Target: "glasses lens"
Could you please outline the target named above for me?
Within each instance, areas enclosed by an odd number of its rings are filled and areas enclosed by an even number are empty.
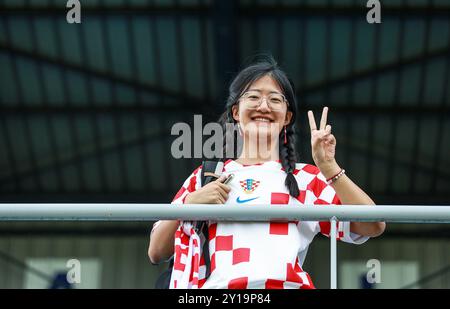
[[[284,102],[285,101],[283,96],[280,94],[271,94],[268,99],[268,100],[270,104],[270,108],[274,110],[278,110],[282,109]]]
[[[251,109],[255,109],[259,106],[262,99],[262,95],[258,92],[253,91],[249,91],[243,95],[243,97],[245,100],[247,107]]]
[[[260,92],[254,91],[247,91],[242,97],[248,109],[256,109],[261,105],[263,97],[264,97]],[[286,101],[283,95],[282,94],[272,93],[274,94],[270,94],[267,98],[267,105],[268,103],[270,109],[275,110],[281,110],[283,107],[285,101]]]

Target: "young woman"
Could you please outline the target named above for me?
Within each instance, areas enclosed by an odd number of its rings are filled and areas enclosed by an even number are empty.
[[[227,123],[237,123],[243,143],[238,157],[225,159],[221,177],[201,188],[199,167],[188,178],[172,202],[178,204],[240,204],[244,207],[249,207],[253,204],[266,204],[270,207],[275,204],[310,205],[334,205],[345,204],[374,205],[374,201],[349,178],[335,160],[336,141],[327,122],[328,107],[324,108],[319,126],[317,126],[312,111],[308,112],[311,135],[312,156],[316,166],[297,162],[295,139],[295,121],[297,114],[296,101],[292,84],[286,75],[271,58],[250,65],[238,74],[229,88],[229,97],[220,122],[224,128]],[[317,233],[329,236],[330,222],[250,222],[209,222],[209,251],[211,262],[211,275],[206,279],[204,275],[204,262],[196,260],[189,248],[190,229],[176,221],[159,221],[153,226],[148,253],[152,262],[157,262],[170,256],[175,252],[175,263],[170,287],[199,288],[314,288],[313,282],[302,266],[309,245]],[[379,236],[385,230],[385,222],[338,222],[338,238],[346,242],[358,244],[365,242],[369,237]],[[228,174],[234,174],[234,178],[227,184],[222,183]],[[224,152],[232,145],[227,145],[225,139]],[[198,263],[197,268],[191,265]]]

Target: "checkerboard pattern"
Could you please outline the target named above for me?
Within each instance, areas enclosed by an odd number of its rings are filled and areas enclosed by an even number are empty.
[[[243,189],[245,193],[252,193],[259,185],[260,183],[261,182],[253,179],[245,179],[247,180],[240,181],[240,184]]]
[[[175,235],[175,260],[171,288],[178,288],[279,289],[313,289],[314,285],[308,273],[302,269],[303,261],[298,259],[306,250],[316,234],[320,233],[329,237],[330,231],[330,222],[214,222],[210,221],[209,226],[209,246],[211,265],[211,276],[205,280],[205,266],[201,251],[203,241],[188,224],[181,224]],[[333,188],[326,184],[326,180],[317,167],[311,165],[298,163],[294,172],[300,191],[299,197],[290,196],[284,184],[286,175],[279,161],[271,161],[256,165],[242,165],[229,159],[224,165],[223,172],[236,174],[230,183],[231,191],[225,204],[235,204],[240,197],[246,197],[249,202],[242,203],[240,207],[250,207],[254,204],[262,204],[273,207],[314,205],[318,207],[322,205],[340,205],[341,203]],[[172,203],[182,205],[187,194],[199,189],[200,175],[198,167],[186,181],[176,195]],[[350,233],[349,222],[337,222],[338,239],[357,244],[365,242],[368,238]],[[241,185],[248,178],[260,183],[252,193],[246,195]]]

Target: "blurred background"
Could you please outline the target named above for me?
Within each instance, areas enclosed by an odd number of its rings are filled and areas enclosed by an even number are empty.
[[[202,114],[204,123],[216,120],[223,109],[230,80],[257,53],[271,53],[295,83],[299,103],[298,134],[300,162],[312,163],[306,110],[313,109],[317,118],[323,106],[330,106],[329,120],[337,139],[337,160],[352,180],[365,190],[378,204],[448,205],[450,200],[450,71],[450,2],[446,0],[382,0],[382,24],[367,24],[366,0],[154,0],[85,0],[81,1],[81,24],[67,24],[66,0],[0,0],[0,202],[120,202],[169,203],[188,175],[202,162],[198,159],[173,159],[170,154],[171,144],[176,137],[169,134],[175,122],[193,123],[193,114]],[[0,288],[65,287],[66,262],[74,257],[82,263],[82,282],[74,288],[152,288],[157,274],[167,266],[152,266],[146,256],[151,222],[0,222]],[[385,234],[361,246],[338,244],[338,285],[343,288],[450,288],[450,227],[442,224],[389,224]],[[319,288],[329,288],[329,241],[318,235],[310,248],[304,267]],[[367,272],[366,261],[377,258],[381,263],[381,284],[371,285],[364,279]]]

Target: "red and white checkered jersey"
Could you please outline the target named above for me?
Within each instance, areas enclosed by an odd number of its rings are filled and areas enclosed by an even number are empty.
[[[282,289],[299,288],[314,288],[311,278],[302,268],[308,247],[316,234],[321,233],[329,237],[330,229],[330,222],[301,221],[281,223],[276,222],[210,222],[209,223],[209,245],[211,265],[211,276],[204,281],[205,266],[202,258],[198,270],[198,288],[278,288]],[[233,173],[234,177],[229,184],[231,188],[226,204],[239,204],[243,207],[249,207],[253,204],[265,204],[272,208],[274,204],[307,205],[337,205],[341,203],[334,189],[326,183],[326,179],[314,165],[297,163],[294,173],[300,192],[297,198],[290,196],[284,183],[286,175],[279,161],[271,161],[254,165],[243,165],[233,160],[228,160],[222,169],[225,175]],[[174,198],[172,204],[182,204],[187,194],[201,188],[200,166],[190,175]],[[350,232],[350,222],[338,222],[338,239],[350,243],[360,244],[365,242],[368,238]],[[175,273],[184,269],[185,258],[178,256],[175,261],[173,276],[180,276]],[[187,252],[181,241],[179,233],[175,245],[179,252]]]

